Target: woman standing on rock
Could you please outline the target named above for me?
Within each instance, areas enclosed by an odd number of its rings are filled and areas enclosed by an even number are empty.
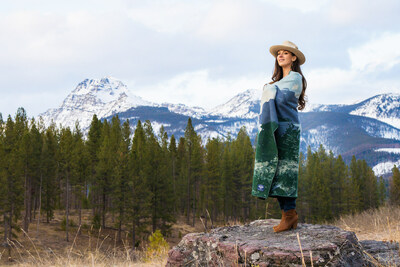
[[[289,41],[286,41],[281,45],[270,46],[270,52],[276,58],[275,67],[271,82],[264,86],[261,101],[261,110],[259,118],[260,127],[257,137],[255,163],[252,190],[252,195],[264,199],[271,197],[277,198],[282,212],[282,217],[279,225],[273,227],[275,232],[279,232],[292,229],[297,227],[298,216],[295,209],[296,205],[298,179],[300,134],[301,128],[298,114],[298,110],[304,109],[305,105],[305,99],[306,81],[299,66],[305,63],[305,57],[295,44]]]

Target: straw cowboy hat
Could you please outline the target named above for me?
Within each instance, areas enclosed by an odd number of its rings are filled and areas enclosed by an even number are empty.
[[[270,47],[270,53],[276,58],[279,50],[284,50],[292,52],[297,58],[299,62],[299,65],[301,65],[305,63],[305,59],[306,60],[304,55],[293,42],[287,41],[285,41],[281,44],[283,45],[275,45]]]

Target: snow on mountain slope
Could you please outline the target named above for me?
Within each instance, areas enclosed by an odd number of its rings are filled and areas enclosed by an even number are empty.
[[[383,94],[375,96],[359,103],[359,107],[350,112],[350,114],[363,116],[373,118],[381,121],[391,125],[399,129],[400,129],[400,94],[389,93],[391,94]]]
[[[147,119],[151,120],[154,131],[158,132],[161,125],[177,137],[183,134],[188,117],[192,117],[195,130],[201,135],[204,145],[208,138],[218,137],[225,138],[229,135],[235,137],[241,127],[245,125],[252,141],[256,138],[258,125],[257,120],[260,109],[261,90],[247,90],[235,96],[225,103],[216,107],[208,112],[200,107],[190,107],[183,104],[164,103],[160,104],[150,102],[132,94],[122,82],[109,76],[101,79],[87,79],[81,82],[65,99],[59,108],[50,109],[41,115],[47,127],[53,121],[59,126],[74,128],[76,121],[80,123],[80,127],[86,134],[94,113],[100,119],[109,118],[116,114],[133,122]],[[309,145],[314,152],[322,143],[327,151],[331,150],[335,154],[342,154],[346,157],[352,153],[358,153],[357,155],[369,157],[370,161],[370,166],[374,166],[374,171],[377,175],[390,173],[394,164],[399,165],[398,150],[400,138],[400,94],[384,94],[375,96],[360,102],[350,105],[340,104],[336,105],[306,104],[306,110],[299,113],[302,127],[301,142],[301,149],[304,153]]]
[[[144,100],[137,96],[131,95],[127,87],[120,81],[111,77],[106,77],[101,79],[86,79],[80,83],[78,85],[65,99],[60,107],[55,109],[51,109],[39,115],[43,118],[45,125],[48,126],[53,121],[58,125],[60,124],[64,127],[75,127],[76,120],[78,121],[82,130],[89,126],[93,116],[95,113],[99,119],[100,118],[106,117],[126,110],[132,107],[144,105],[153,105],[152,103]]]
[[[224,104],[218,106],[210,110],[209,114],[211,115],[227,117],[254,118],[258,116],[259,112],[259,105],[261,97],[261,91],[254,89],[249,89],[244,92],[237,95]]]
[[[169,111],[180,114],[188,116],[199,119],[207,115],[207,113],[203,108],[199,107],[190,107],[183,104],[175,104],[167,103],[163,103],[157,106],[163,107],[167,107]]]
[[[400,129],[394,127],[389,124],[377,123],[369,121],[371,120],[365,119],[361,119],[361,127],[370,135],[376,137],[385,138],[389,139],[400,140]]]
[[[395,166],[393,165],[400,166],[400,160],[394,162],[392,161],[383,162],[376,164],[378,165],[373,166],[372,169],[377,177],[378,176],[384,175],[390,173],[392,173],[392,168]]]
[[[335,155],[338,155],[340,151],[340,147],[337,146],[332,138],[335,134],[339,127],[334,127],[323,124],[315,128],[311,129],[307,131],[303,131],[300,139],[301,145],[305,151],[309,145],[312,151],[317,151],[321,143],[327,151],[331,150]]]
[[[389,153],[400,154],[400,148],[380,148],[378,149],[373,150],[376,152],[384,152]]]
[[[368,99],[361,101],[357,103],[348,105],[344,104],[331,105],[317,104],[306,104],[306,109],[302,112],[315,112],[330,111],[346,113],[353,115],[357,115],[372,118],[386,123],[400,130],[400,94],[391,93],[387,93],[374,96]]]

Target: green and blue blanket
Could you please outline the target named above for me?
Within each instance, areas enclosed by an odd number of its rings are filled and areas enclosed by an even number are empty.
[[[257,135],[255,163],[252,190],[252,195],[262,198],[283,196],[281,197],[297,197],[300,135],[301,127],[297,110],[298,100],[302,90],[302,75],[296,72],[292,71],[279,81],[272,84],[267,84],[264,86],[260,105],[259,130]]]

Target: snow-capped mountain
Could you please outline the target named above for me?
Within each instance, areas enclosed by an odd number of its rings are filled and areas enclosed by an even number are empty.
[[[95,114],[100,118],[105,117],[122,112],[134,106],[147,105],[154,105],[150,102],[144,100],[140,97],[136,96],[130,94],[126,86],[120,81],[111,77],[107,77],[100,79],[86,79],[83,81],[68,95],[59,108],[49,110],[39,115],[43,118],[45,125],[49,125],[52,121],[58,125],[74,128],[77,120],[83,130],[89,126],[93,116]]]
[[[350,112],[350,114],[363,116],[376,119],[387,123],[395,127],[400,129],[400,94],[392,94],[383,94],[372,97],[364,101],[360,102],[356,108]]]
[[[185,115],[190,117],[199,119],[207,115],[207,113],[204,108],[198,107],[190,107],[183,104],[175,104],[167,103],[163,103],[157,106],[161,107],[165,107],[168,108],[169,111],[179,114]]]
[[[230,117],[251,118],[256,118],[260,111],[260,107],[261,91],[254,89],[249,89],[244,92],[239,94],[232,98],[227,102],[218,106],[211,110],[209,114],[212,115],[225,117],[232,118]]]
[[[202,107],[190,107],[183,104],[176,104],[164,103],[160,104],[147,101],[138,96],[133,95],[124,83],[114,78],[108,76],[101,79],[86,79],[77,85],[77,86],[65,99],[59,108],[51,109],[38,115],[42,117],[46,126],[50,125],[52,121],[58,125],[66,127],[74,128],[77,121],[79,122],[80,128],[86,131],[90,125],[93,115],[96,114],[98,118],[106,118],[126,111],[132,108],[142,106],[162,107],[166,108],[172,112],[196,118],[200,118],[208,113]]]
[[[86,133],[94,114],[99,118],[108,120],[118,113],[121,121],[130,120],[133,129],[138,121],[150,120],[156,133],[162,124],[169,135],[174,134],[176,138],[183,136],[188,119],[192,119],[193,126],[205,144],[208,138],[219,137],[224,138],[230,135],[234,138],[241,127],[245,126],[250,138],[254,142],[258,128],[258,115],[260,107],[261,90],[247,90],[235,96],[226,102],[209,111],[199,107],[189,107],[183,104],[153,103],[133,95],[123,83],[111,77],[106,77],[99,80],[87,79],[80,83],[67,97],[59,108],[49,110],[41,115],[48,126],[52,120],[58,125],[73,127],[78,120],[81,128]],[[376,175],[388,175],[393,165],[400,163],[400,153],[396,153],[400,147],[400,94],[381,94],[352,105],[335,105],[307,104],[305,110],[299,113],[302,128],[300,149],[305,154],[309,145],[314,152],[322,143],[327,151],[331,150],[336,156],[340,154],[348,164],[353,154],[358,159],[363,158],[374,170]]]
[[[332,105],[312,104],[308,107],[306,109],[307,112],[314,111],[329,111],[340,112],[372,118],[373,118],[391,125],[399,129],[400,129],[400,94],[390,93],[385,94],[380,94],[354,104],[348,105]]]

